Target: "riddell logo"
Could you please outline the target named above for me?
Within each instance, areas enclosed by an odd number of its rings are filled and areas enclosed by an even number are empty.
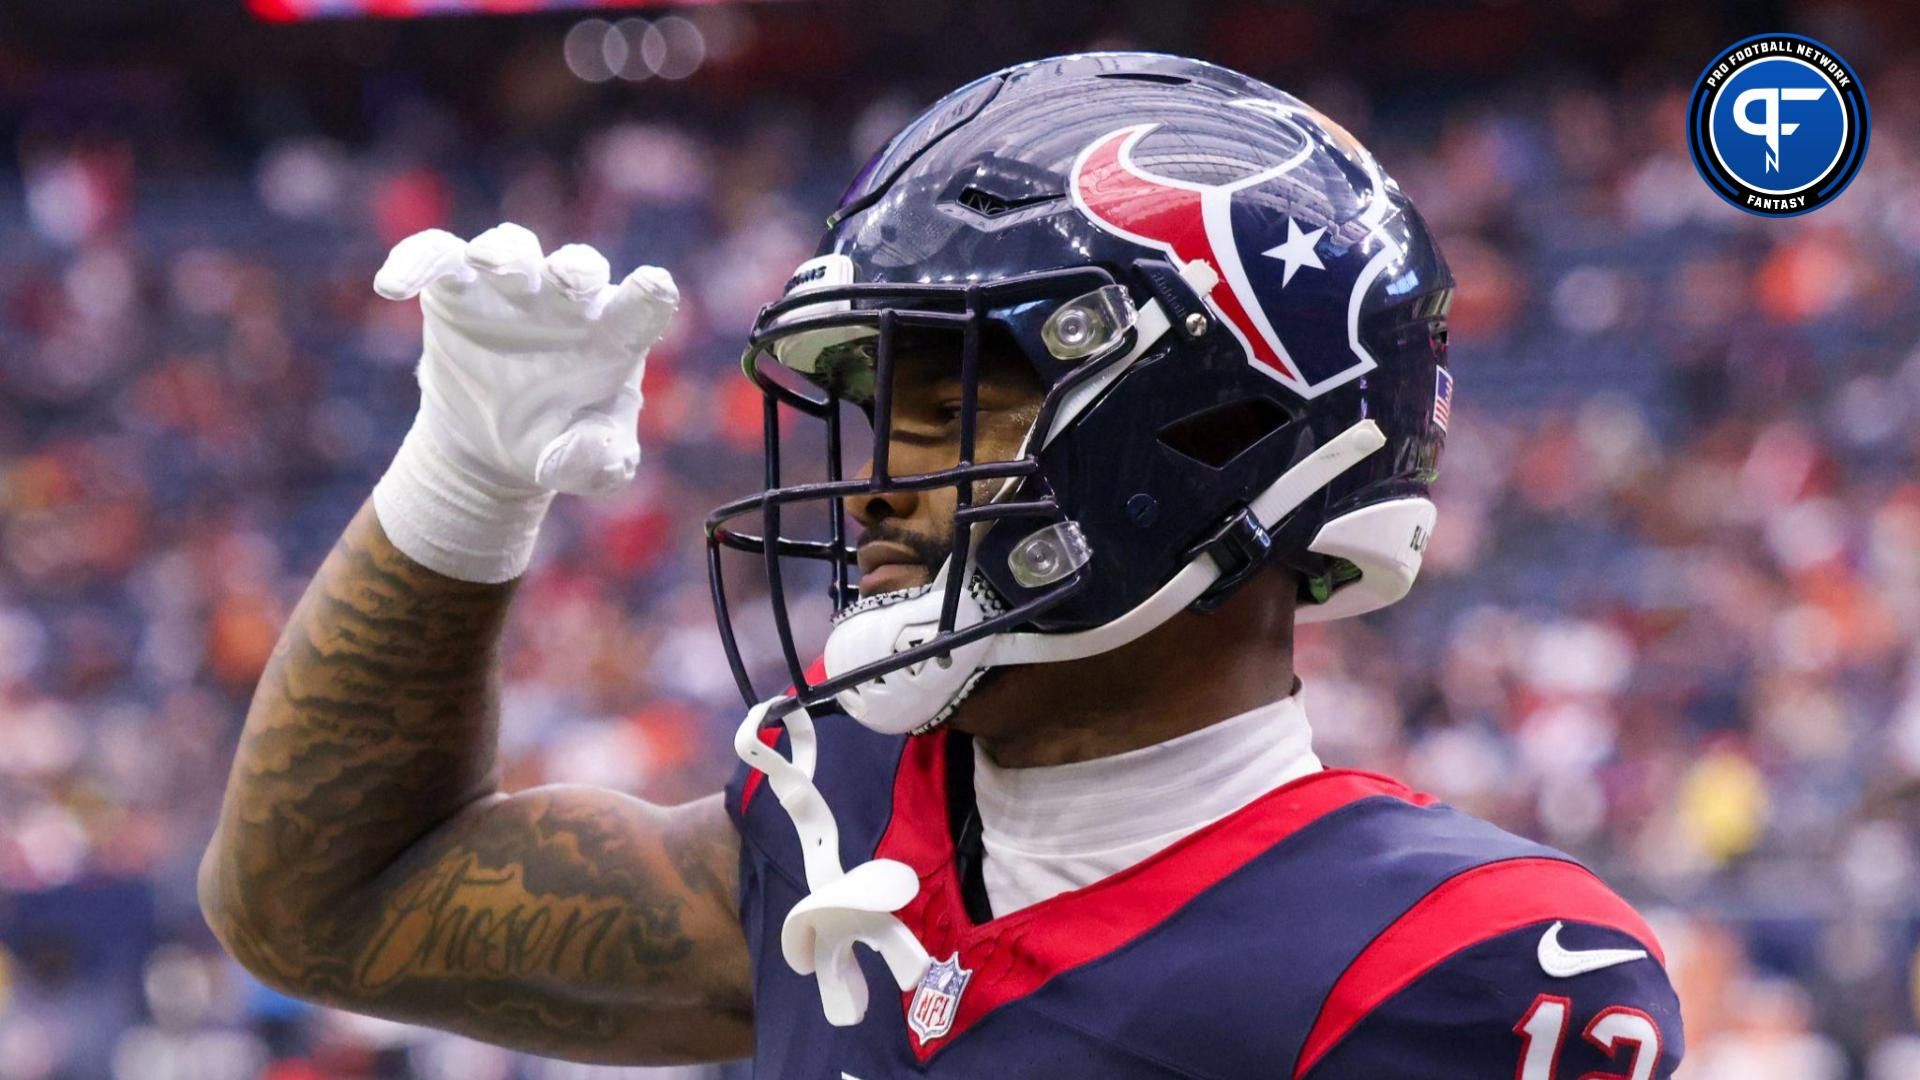
[[[790,292],[803,285],[819,281],[825,278],[827,273],[827,267],[823,264],[817,264],[799,271],[789,278],[785,287],[785,292]]]

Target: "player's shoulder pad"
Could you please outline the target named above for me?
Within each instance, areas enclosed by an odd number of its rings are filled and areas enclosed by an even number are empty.
[[[1365,947],[1331,990],[1300,1053],[1294,1075],[1301,1080],[1355,1077],[1447,1078],[1474,1075],[1516,1076],[1517,1080],[1568,1080],[1593,1074],[1651,1080],[1670,1076],[1684,1052],[1679,1006],[1665,971],[1665,955],[1651,929],[1634,909],[1578,863],[1549,858],[1516,858],[1482,865],[1444,881]]]

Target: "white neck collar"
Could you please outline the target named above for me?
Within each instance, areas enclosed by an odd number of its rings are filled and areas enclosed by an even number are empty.
[[[1113,756],[1055,766],[1005,769],[993,763],[976,741],[974,782],[984,839],[991,852],[1049,857],[1082,856],[1171,842],[1243,806],[1275,787],[1323,768],[1311,747],[1311,730],[1297,694],[1169,740]]]

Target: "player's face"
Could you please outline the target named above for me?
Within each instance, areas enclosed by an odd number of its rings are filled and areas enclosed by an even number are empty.
[[[858,540],[859,591],[862,597],[926,584],[949,554],[958,494],[952,486],[924,490],[887,492],[849,500],[849,510],[863,528]],[[888,471],[893,477],[927,473],[955,467],[959,462],[963,391],[956,348],[925,345],[903,348],[894,379]],[[1045,395],[1029,364],[1005,349],[984,349],[978,385],[974,464],[1015,459]],[[998,481],[982,481],[972,494],[976,503],[991,497]],[[860,474],[870,475],[870,463]]]

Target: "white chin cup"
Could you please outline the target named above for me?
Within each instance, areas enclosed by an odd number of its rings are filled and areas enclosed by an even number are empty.
[[[866,681],[836,695],[846,714],[869,729],[888,735],[907,734],[928,727],[963,696],[987,662],[991,637],[954,648],[944,662],[938,656]],[[930,585],[865,599],[841,616],[829,635],[824,652],[825,671],[829,679],[927,642],[937,635],[951,562],[947,563]],[[954,623],[956,632],[976,625],[988,616],[978,591],[987,587],[976,574],[960,595]]]
[[[1420,496],[1370,504],[1325,523],[1309,546],[1310,551],[1348,561],[1361,571],[1359,579],[1338,588],[1323,604],[1300,606],[1295,619],[1301,623],[1325,622],[1356,616],[1392,605],[1408,594],[1420,570],[1425,550],[1434,528],[1437,514],[1433,502]]]

